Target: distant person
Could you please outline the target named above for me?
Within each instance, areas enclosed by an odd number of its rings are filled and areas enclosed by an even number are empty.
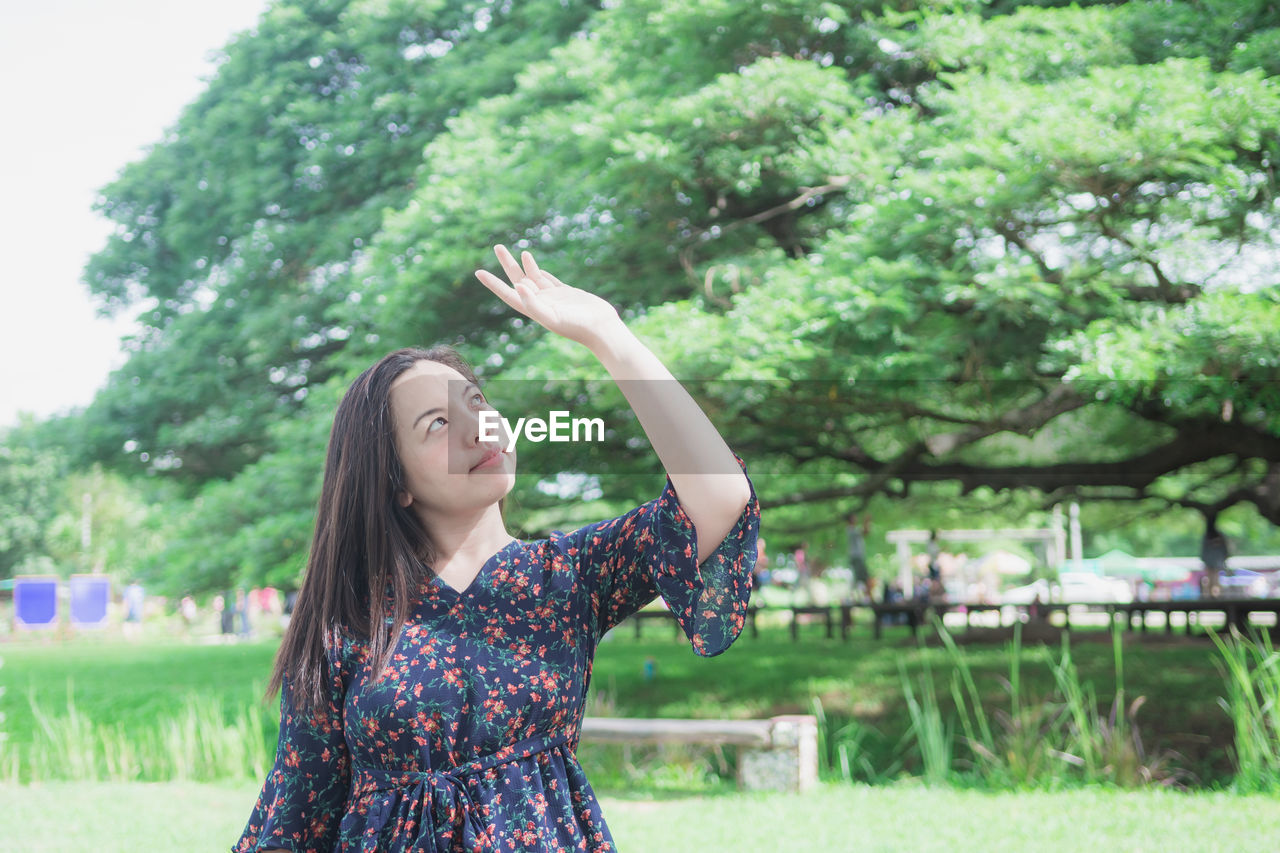
[[[215,600],[215,608],[219,614],[219,621],[220,633],[224,641],[235,634],[235,614],[232,593],[228,590],[223,594],[219,595]]]
[[[896,582],[889,582],[884,587],[882,600],[884,604],[896,604],[905,602],[905,594],[903,588]],[[886,614],[883,620],[884,624],[897,624],[906,622],[909,619],[907,613],[896,613],[892,614]]]
[[[860,523],[858,514],[850,513],[847,518],[847,534],[850,563],[857,595],[870,601],[870,581],[869,570],[866,559],[866,539],[870,526],[870,515],[865,516]]]
[[[928,602],[931,596],[932,592],[933,583],[930,576],[914,577],[913,592],[913,597],[916,601],[923,602]]]
[[[182,618],[185,631],[189,634],[193,628],[197,619],[198,609],[194,598],[188,594],[181,599],[179,607],[179,612]]]
[[[797,586],[802,587],[807,586],[809,574],[809,567],[807,555],[808,542],[803,542],[798,549],[793,552],[793,557],[797,572]]]
[[[236,591],[234,615],[238,624],[237,629],[237,634],[240,639],[248,639],[250,635],[250,625],[248,616],[249,602],[248,596],[244,588],[240,588]]]
[[[823,556],[820,554],[809,559],[809,577],[805,587],[812,606],[824,606],[828,603],[830,591],[824,580],[828,566]]]
[[[928,577],[930,582],[941,582],[940,561],[940,548],[938,540],[938,532],[935,528],[930,533],[927,545],[928,567]]]
[[[126,614],[124,629],[125,635],[132,638],[140,635],[145,599],[144,589],[135,579],[125,588],[123,596]]]
[[[1216,523],[1216,513],[1207,516],[1205,533],[1202,542],[1201,557],[1206,573],[1206,578],[1202,593],[1211,598],[1218,598],[1221,594],[1221,578],[1229,556],[1229,546],[1227,538],[1218,529]]]
[[[278,614],[281,612],[281,603],[279,590],[273,587],[263,587],[258,592],[258,607],[263,613]]]
[[[292,617],[297,600],[298,594],[298,590],[289,590],[284,597],[282,612],[280,616],[280,624],[282,629],[287,629]]]
[[[142,618],[145,595],[143,587],[135,579],[126,588],[124,594],[124,600],[126,608],[126,621],[133,622],[141,622]]]

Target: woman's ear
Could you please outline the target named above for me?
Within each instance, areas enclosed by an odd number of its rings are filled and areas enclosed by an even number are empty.
[[[406,508],[412,504],[413,498],[411,494],[407,491],[401,491],[397,496],[397,501],[400,506]]]

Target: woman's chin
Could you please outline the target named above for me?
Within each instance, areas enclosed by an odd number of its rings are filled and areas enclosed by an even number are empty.
[[[513,470],[495,468],[491,471],[485,472],[486,476],[480,479],[487,498],[494,502],[502,499],[511,491],[515,483],[515,474]]]

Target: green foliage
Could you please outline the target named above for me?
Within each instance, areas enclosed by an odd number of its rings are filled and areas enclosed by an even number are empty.
[[[607,297],[680,377],[723,380],[698,396],[751,468],[778,547],[809,540],[828,557],[840,553],[840,518],[853,507],[874,512],[878,527],[1041,523],[1057,501],[1101,502],[1099,542],[1171,542],[1195,552],[1194,517],[1213,513],[1265,543],[1280,515],[1272,483],[1280,457],[1275,415],[1277,163],[1280,147],[1276,4],[1247,0],[1067,4],[1058,2],[675,2],[282,0],[227,47],[215,78],[157,144],[102,191],[99,208],[116,229],[84,274],[105,311],[140,313],[128,360],[84,413],[39,426],[40,448],[138,480],[120,488],[151,509],[133,517],[146,545],[114,557],[180,591],[259,582],[293,584],[305,558],[328,426],[341,388],[378,355],[401,345],[454,341],[487,378],[602,378],[586,352],[515,318],[473,280],[495,241],[534,251],[547,270]],[[655,495],[661,472],[644,448],[586,454],[565,469],[601,500],[570,505],[524,477],[510,501],[512,527],[536,531],[591,519]],[[37,455],[8,465],[27,508],[0,523],[0,570],[69,553],[69,507],[44,512]],[[552,465],[532,448],[530,471]],[[557,402],[553,392],[512,405]],[[1147,533],[1159,514],[1168,533]]]
[[[763,627],[759,639],[744,633],[742,654],[698,660],[663,630],[659,640],[632,641],[629,624],[610,636],[599,650],[587,712],[617,716],[761,718],[809,707],[819,718],[819,760],[823,778],[889,786],[925,771],[913,732],[932,731],[942,747],[934,773],[948,788],[1060,791],[1082,787],[1173,787],[1173,781],[1206,788],[1249,787],[1246,767],[1224,759],[1233,743],[1245,758],[1242,722],[1217,708],[1214,664],[1223,658],[1210,644],[1131,643],[1124,650],[1119,681],[1114,637],[1081,630],[1059,652],[1023,644],[916,649],[873,638],[861,616],[852,639],[833,643],[811,637],[793,643],[785,626]],[[20,645],[5,653],[10,740],[0,751],[0,778],[45,779],[159,779],[186,772],[186,778],[250,778],[275,741],[273,707],[243,683],[246,670],[266,670],[276,649],[272,642],[237,645],[110,643],[97,635],[57,646]],[[680,785],[707,793],[724,785],[707,767],[726,773],[723,758],[680,752],[661,757],[637,748],[629,760],[614,749],[588,743],[581,754],[589,776],[612,779],[619,789],[636,791]],[[1246,712],[1251,701],[1274,754],[1268,691],[1274,691],[1274,650],[1239,648],[1254,695],[1234,707]],[[1201,752],[1176,759],[1167,750],[1175,740]],[[1147,699],[1139,739],[1133,694]],[[915,730],[904,687],[911,688],[921,726]],[[657,678],[645,679],[644,661],[655,659]],[[1101,691],[1115,688],[1116,704]]]
[[[221,698],[192,693],[187,695],[177,716],[156,718],[154,726],[144,731],[126,731],[123,725],[94,721],[77,707],[69,682],[64,713],[54,715],[44,709],[30,693],[27,699],[38,728],[34,744],[0,755],[0,770],[5,778],[29,782],[54,780],[127,782],[138,781],[207,781],[235,779],[258,779],[265,776],[270,764],[264,730],[268,728],[266,715],[258,704],[239,705],[229,710]]]
[[[901,681],[911,721],[909,735],[914,741],[919,750],[923,765],[922,779],[931,787],[948,785],[953,779],[954,743],[953,721],[944,720],[937,700],[931,672],[927,664],[919,683],[921,696],[918,700],[906,673],[903,661],[899,658],[898,663]]]
[[[1059,789],[1083,783],[1130,788],[1148,785],[1172,786],[1188,775],[1185,770],[1174,765],[1181,757],[1165,750],[1148,755],[1140,736],[1135,716],[1147,699],[1141,695],[1126,707],[1121,639],[1118,628],[1112,629],[1115,694],[1109,715],[1100,714],[1093,684],[1082,680],[1072,659],[1069,641],[1064,634],[1061,658],[1055,661],[1045,647],[1031,654],[1032,661],[1049,664],[1056,687],[1054,694],[1027,698],[1021,677],[1024,655],[1020,625],[1015,626],[1014,639],[1006,651],[1010,675],[1001,682],[1010,710],[996,709],[989,715],[963,652],[938,620],[934,625],[955,666],[951,681],[951,693],[967,745],[972,754],[971,774],[981,786],[1024,790],[1035,788]],[[930,699],[922,712],[941,719],[936,699]]]
[[[47,529],[56,511],[57,482],[61,466],[55,454],[18,445],[0,445],[0,578],[6,578],[18,573],[37,571],[41,568],[40,557],[47,552]]]
[[[193,485],[233,475],[271,449],[264,436],[270,422],[297,414],[310,389],[342,370],[335,358],[353,332],[328,316],[353,294],[349,280],[387,209],[403,206],[421,168],[423,147],[464,107],[508,89],[529,55],[538,55],[575,28],[586,10],[554,2],[497,4],[300,0],[272,5],[254,32],[232,41],[216,77],[163,141],[104,190],[100,210],[118,226],[107,247],[92,258],[85,277],[108,310],[141,309],[142,330],[130,344],[131,357],[83,416],[85,454],[120,466],[164,471]]]
[[[135,577],[140,566],[164,541],[160,508],[168,491],[165,484],[135,482],[95,464],[75,471],[67,451],[58,446],[56,424],[26,424],[8,431],[0,442],[0,579],[23,573],[52,574],[65,578],[76,572],[103,572],[122,583]]]
[[[1219,701],[1232,720],[1235,734],[1233,755],[1237,770],[1233,787],[1244,792],[1264,791],[1273,793],[1280,789],[1280,651],[1275,650],[1267,632],[1246,638],[1233,628],[1226,639],[1211,630],[1209,634],[1220,655],[1220,668],[1226,681],[1227,696]]]

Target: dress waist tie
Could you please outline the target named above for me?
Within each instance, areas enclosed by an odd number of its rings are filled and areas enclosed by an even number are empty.
[[[395,771],[354,763],[352,770],[352,798],[374,792],[399,792],[422,802],[416,836],[407,849],[416,853],[446,853],[459,848],[468,851],[496,850],[496,842],[467,787],[465,777],[548,750],[571,740],[571,731],[565,731],[555,735],[545,734],[532,737],[454,767],[416,771]],[[391,812],[395,793],[388,793],[371,803],[360,850],[366,852],[376,851],[378,837]],[[450,826],[459,810],[463,815],[461,839],[454,838],[452,830],[442,837],[438,823]]]

